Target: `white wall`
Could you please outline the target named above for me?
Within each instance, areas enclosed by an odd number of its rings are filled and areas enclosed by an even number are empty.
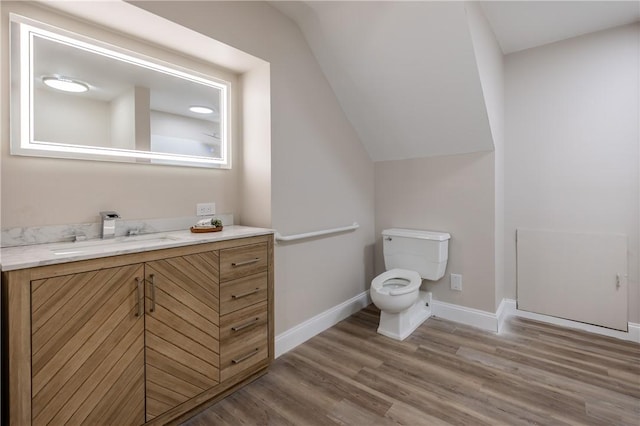
[[[490,126],[494,150],[494,164],[495,238],[495,306],[492,312],[497,310],[504,297],[504,244],[501,243],[504,239],[504,72],[503,55],[497,40],[478,3],[470,2],[465,2],[465,6],[479,74],[488,119]]]
[[[376,273],[384,272],[381,233],[383,229],[394,227],[432,230],[448,232],[452,235],[449,245],[449,256],[445,277],[434,283],[423,281],[437,300],[495,313],[495,225],[494,178],[495,172],[494,153],[488,152],[406,160],[375,162],[376,216]],[[449,273],[463,274],[463,292],[450,290]]]
[[[221,156],[221,145],[220,140],[209,136],[215,134],[219,134],[220,123],[160,111],[150,110],[150,116],[151,150],[156,151],[178,154],[217,157]],[[173,144],[168,141],[180,139],[180,144]]]
[[[110,106],[107,102],[66,94],[53,92],[53,89],[36,89],[35,94],[36,101],[34,105],[34,139],[41,141],[103,147],[110,146],[111,135],[110,122]]]
[[[639,89],[640,23],[591,34],[507,55],[505,61],[505,201],[506,223],[505,248],[506,297],[516,298],[515,261],[515,230],[519,227],[568,231],[625,233],[628,237],[629,259],[629,322],[640,322],[638,281],[639,201]]]
[[[135,98],[135,90],[132,86],[130,89],[125,91],[112,99],[109,104],[110,105],[111,129],[111,142],[115,148],[131,149],[135,149],[135,138],[136,134],[135,129],[135,111],[136,107]],[[104,145],[109,146],[110,144]]]
[[[243,74],[241,79],[242,95],[242,122],[240,138],[243,142],[239,154],[242,158],[243,167],[242,184],[242,221],[249,226],[270,227],[272,223],[272,215],[271,208],[267,209],[263,206],[271,206],[272,187],[271,182],[271,108],[270,77],[270,66],[266,64]],[[265,138],[269,143],[264,144]]]
[[[373,165],[352,127],[346,118],[300,31],[294,23],[265,2],[193,2],[186,5],[182,2],[144,2],[133,3],[142,8],[270,62],[271,88],[271,207],[271,225],[284,235],[351,224],[355,220],[362,226],[355,232],[296,244],[276,245],[276,298],[276,333],[280,333],[368,289],[373,274],[374,212]],[[258,214],[255,205],[251,214],[253,222]]]

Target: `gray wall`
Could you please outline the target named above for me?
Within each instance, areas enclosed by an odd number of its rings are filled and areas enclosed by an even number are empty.
[[[505,60],[506,138],[505,151],[505,200],[506,222],[505,246],[506,296],[516,298],[515,231],[518,227],[584,232],[625,233],[628,237],[629,263],[629,321],[640,323],[638,282],[639,154],[639,95],[640,23],[579,37],[508,55]]]
[[[376,273],[384,271],[380,231],[392,227],[423,229],[449,232],[452,236],[449,247],[449,258],[445,276],[436,283],[424,282],[437,300],[491,312],[495,312],[495,256],[494,219],[495,215],[494,194],[494,153],[490,152],[405,160],[379,162],[375,165],[376,197]],[[463,292],[449,290],[449,273],[463,274]]]

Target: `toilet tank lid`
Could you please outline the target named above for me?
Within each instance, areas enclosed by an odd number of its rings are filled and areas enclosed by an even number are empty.
[[[381,231],[383,236],[391,236],[411,238],[424,239],[440,241],[445,241],[450,239],[451,237],[449,233],[433,231],[407,229],[393,228]]]

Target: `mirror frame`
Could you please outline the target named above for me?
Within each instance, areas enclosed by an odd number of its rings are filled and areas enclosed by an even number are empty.
[[[122,48],[88,37],[52,26],[11,12],[10,21],[11,92],[10,96],[11,124],[10,151],[11,155],[123,162],[130,163],[185,166],[231,169],[231,108],[230,101],[231,83],[227,81]],[[34,139],[34,101],[33,50],[33,36],[42,37],[118,60],[126,62],[220,90],[220,126],[221,158],[206,157],[91,146],[38,141]]]

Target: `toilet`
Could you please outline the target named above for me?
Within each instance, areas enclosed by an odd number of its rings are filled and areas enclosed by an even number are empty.
[[[374,278],[371,284],[370,293],[372,301],[381,311],[378,333],[397,340],[403,340],[408,336],[432,314],[428,305],[430,294],[419,290],[423,279],[435,281],[443,277],[445,272],[448,258],[448,244],[450,233],[394,228],[382,231],[384,259],[386,271]]]

